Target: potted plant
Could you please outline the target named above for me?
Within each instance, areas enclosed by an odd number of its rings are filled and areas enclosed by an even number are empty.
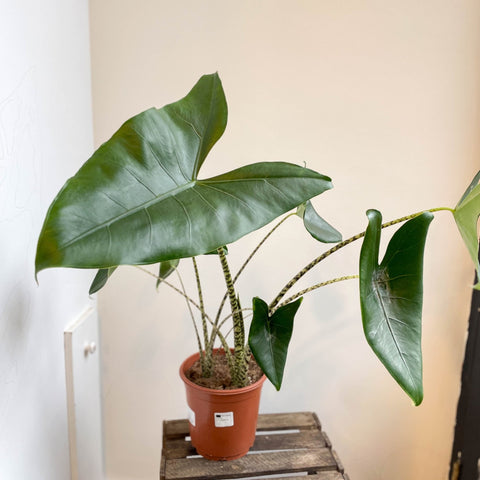
[[[199,327],[194,330],[198,351],[184,362],[180,371],[186,386],[192,442],[199,452],[208,458],[221,459],[236,458],[245,454],[253,443],[260,391],[265,376],[280,389],[295,315],[305,294],[327,284],[359,277],[362,320],[367,341],[386,368],[417,406],[423,400],[421,338],[423,257],[426,236],[435,211],[446,210],[451,212],[479,272],[477,222],[480,211],[480,173],[476,175],[455,208],[434,208],[382,224],[381,214],[375,210],[367,211],[368,223],[366,231],[343,241],[338,231],[316,213],[309,200],[333,187],[330,178],[305,167],[281,162],[254,163],[208,179],[199,179],[199,172],[210,150],[223,134],[227,121],[227,105],[219,75],[204,75],[183,99],[159,109],[152,108],[126,121],[109,141],[100,146],[73,177],[67,181],[49,208],[38,241],[36,260],[36,274],[45,268],[64,267],[99,269],[89,292],[99,291],[118,266],[159,264],[157,282],[165,284],[184,296],[193,316],[198,313]],[[307,231],[320,242],[333,244],[294,276],[269,304],[257,296],[246,309],[235,288],[236,280],[258,249],[277,228],[292,215],[300,216]],[[338,278],[310,287],[285,298],[297,281],[326,258],[356,240],[362,240],[359,276]],[[225,295],[214,316],[204,306],[200,277],[195,257],[206,254],[218,256],[225,282]],[[230,271],[227,246],[243,236],[264,226],[282,216],[234,276]],[[191,259],[198,289],[198,302],[166,280],[182,259]],[[379,261],[381,229],[402,223],[390,241],[383,259]],[[217,387],[211,388],[217,369],[228,372]],[[253,408],[243,406],[248,396],[253,399]],[[253,311],[248,334],[245,321]],[[229,315],[222,314],[226,301],[230,307]],[[229,344],[227,335],[231,329],[233,338]],[[205,434],[203,427],[214,430]]]

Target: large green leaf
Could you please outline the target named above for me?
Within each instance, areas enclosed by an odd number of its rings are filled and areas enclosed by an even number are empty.
[[[480,266],[478,258],[479,256],[478,228],[477,226],[480,213],[480,186],[478,183],[480,179],[480,172],[478,172],[460,200],[455,209],[453,214],[458,228],[470,255],[475,265],[477,272],[477,284],[473,287],[480,290]]]
[[[360,294],[363,325],[366,338],[375,353],[393,377],[418,406],[423,398],[421,336],[421,324],[423,293],[423,259],[425,242],[428,228],[433,217],[432,213],[426,212],[405,223],[393,236],[389,243],[383,261],[378,266],[378,260],[381,232],[381,213],[375,210],[369,210],[367,214],[369,221],[360,256]]]
[[[207,253],[229,243],[258,228],[332,186],[329,178],[300,166],[278,162],[252,164],[206,180],[198,179],[198,172],[208,152],[223,133],[227,119],[227,106],[219,76],[215,74],[202,77],[186,97],[161,109],[150,109],[130,119],[104,144],[93,155],[64,186],[50,207],[41,232],[37,248],[36,271],[52,267],[105,268],[123,264],[148,264]]]
[[[280,389],[283,377],[289,343],[292,336],[294,317],[300,305],[302,298],[283,306],[277,309],[270,317],[268,313],[268,305],[261,299],[256,296],[253,300],[253,317],[249,334],[249,345],[254,356],[257,362],[267,377],[278,390]]]

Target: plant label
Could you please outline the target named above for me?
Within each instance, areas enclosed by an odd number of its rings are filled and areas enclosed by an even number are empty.
[[[230,427],[234,425],[234,419],[233,412],[224,412],[220,413],[218,412],[214,412],[215,427]]]
[[[197,426],[196,425],[195,418],[195,413],[187,404],[187,416],[188,420],[193,427]]]

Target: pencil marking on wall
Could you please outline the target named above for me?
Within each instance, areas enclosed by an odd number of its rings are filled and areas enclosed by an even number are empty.
[[[33,273],[31,277],[24,274],[33,269],[32,257],[34,252],[34,216],[37,209],[40,185],[39,176],[38,136],[36,127],[35,68],[33,67],[18,76],[19,80],[9,92],[0,92],[0,249],[4,253],[0,274],[0,385],[4,386],[0,400],[0,427],[14,397],[17,380],[24,370],[24,365],[16,359],[23,358],[16,353],[23,351],[28,340],[28,326],[32,316],[31,312]]]

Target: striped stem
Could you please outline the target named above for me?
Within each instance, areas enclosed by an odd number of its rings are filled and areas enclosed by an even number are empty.
[[[210,348],[208,328],[207,327],[206,314],[204,304],[202,289],[198,267],[195,257],[192,257],[197,288],[199,299],[199,304],[201,315],[201,319],[204,341],[204,355],[202,358],[201,366],[202,368],[202,376],[206,378],[212,377],[213,370],[213,366],[212,349]]]
[[[231,375],[233,384],[238,387],[246,386],[248,381],[247,374],[247,365],[244,348],[245,336],[244,324],[239,299],[236,294],[231,274],[223,247],[219,247],[217,251],[220,259],[225,280],[233,318],[234,336],[234,354],[235,364]]]
[[[202,371],[203,369],[203,349],[200,337],[191,306],[187,299],[188,299],[188,297],[185,293],[185,288],[181,277],[180,274],[176,268],[176,272],[183,291],[184,292],[184,296],[187,302],[187,307],[189,311],[192,321],[197,341],[201,364],[202,364]]]
[[[333,247],[322,254],[307,265],[300,271],[288,282],[271,303],[269,306],[269,310],[271,311],[275,310],[280,301],[290,289],[299,280],[315,266],[326,258],[342,248],[364,237],[366,232],[364,231],[345,240],[337,244]],[[418,216],[427,211],[432,213],[439,211],[454,211],[450,208],[446,207],[440,207],[419,212],[390,221],[381,225],[381,229],[409,220]]]
[[[245,268],[249,263],[257,252],[266,241],[286,220],[292,216],[296,215],[296,213],[290,213],[282,219],[267,233],[250,254],[244,262],[235,276],[233,281],[234,285]],[[224,296],[218,309],[217,314],[215,319],[215,323],[217,326],[220,319],[220,316],[227,298],[228,296],[228,290]]]
[[[276,306],[275,310],[285,305],[290,303],[300,297],[310,292],[322,287],[343,281],[354,279],[358,279],[360,275],[351,275],[349,276],[345,276],[332,279],[312,286],[307,288],[288,298],[278,305]],[[272,312],[268,312],[273,315],[273,310]]]

